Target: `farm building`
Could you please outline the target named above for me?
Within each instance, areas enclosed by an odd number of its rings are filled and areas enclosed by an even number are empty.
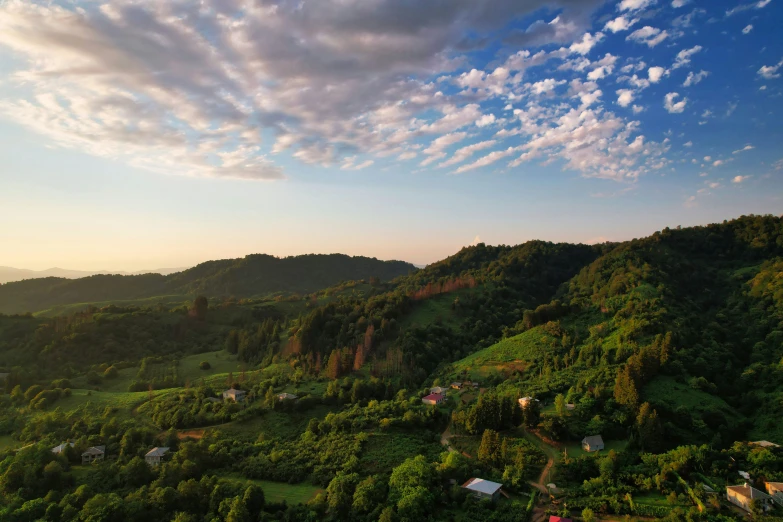
[[[571,403],[567,403],[566,405],[566,409],[567,411],[571,411],[575,410],[575,404]]]
[[[105,458],[105,446],[95,446],[87,449],[81,454],[82,464],[87,464],[98,461],[103,461]]]
[[[245,398],[246,392],[242,390],[237,390],[231,387],[231,389],[224,391],[222,395],[224,400],[230,399],[236,402],[242,402]]]
[[[772,497],[765,493],[754,488],[747,483],[743,485],[731,486],[726,487],[726,492],[727,500],[746,511],[750,512],[753,501],[758,500],[764,512],[772,509]]]
[[[582,450],[589,452],[599,451],[604,449],[604,442],[600,434],[592,436],[585,437],[582,441]]]
[[[159,465],[168,457],[169,453],[169,447],[155,447],[148,452],[145,456],[145,460],[148,465],[155,467]]]
[[[759,441],[755,441],[748,444],[758,446],[765,448],[776,448],[780,447],[779,445],[769,441],[763,440]]]
[[[521,408],[525,408],[532,402],[539,402],[539,400],[532,397],[524,397],[517,400]]]
[[[447,390],[447,388],[439,387],[441,386],[437,386],[430,389],[430,393],[433,394],[444,394]]]
[[[441,403],[445,400],[446,396],[442,394],[433,393],[426,396],[421,400],[425,404],[432,405],[436,405]]]
[[[288,393],[282,393],[277,396],[278,400],[282,401],[289,400],[294,400],[298,398],[297,395]]]
[[[462,383],[460,382],[454,382],[450,384],[450,386],[452,389],[456,389],[458,390],[462,388]]]
[[[768,494],[772,496],[774,501],[783,507],[783,482],[765,482],[765,486]]]
[[[462,488],[468,490],[477,498],[486,498],[495,501],[499,497],[502,486],[503,485],[498,483],[479,478],[472,478],[462,485]]]
[[[51,449],[51,452],[55,454],[60,454],[64,451],[67,446],[74,447],[74,443],[70,442],[72,443],[63,443]]]

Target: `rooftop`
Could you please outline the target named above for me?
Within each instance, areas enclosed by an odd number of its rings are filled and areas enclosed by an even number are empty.
[[[598,435],[588,436],[584,438],[582,442],[588,444],[592,446],[593,445],[603,444],[603,440],[600,434]]]
[[[95,446],[89,448],[82,453],[82,455],[97,455],[104,454],[105,452],[105,446]]]
[[[494,495],[502,486],[501,484],[479,478],[472,478],[462,485],[462,488],[490,495]]]
[[[169,449],[168,447],[155,447],[146,454],[145,457],[161,457],[168,453]]]
[[[440,400],[444,398],[444,395],[436,393],[431,393],[423,398],[423,400],[431,400],[436,401]]]
[[[727,490],[730,490],[741,496],[751,499],[768,499],[772,498],[771,496],[746,484],[745,485],[727,486]]]

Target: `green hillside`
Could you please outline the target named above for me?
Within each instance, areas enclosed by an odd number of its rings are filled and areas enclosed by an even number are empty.
[[[171,277],[181,294],[167,288],[166,299],[131,296],[122,302],[109,299],[97,306],[53,305],[38,315],[0,315],[0,373],[7,373],[0,395],[0,520],[174,520],[178,522],[237,520],[399,521],[545,520],[548,514],[589,519],[591,510],[603,520],[736,521],[745,517],[703,486],[719,491],[741,481],[738,471],[748,472],[755,487],[763,489],[765,480],[783,481],[783,448],[756,446],[746,441],[767,440],[783,444],[783,218],[749,216],[720,224],[658,232],[649,237],[623,243],[588,246],[532,241],[519,246],[472,246],[426,268],[392,278],[327,285],[300,293],[289,286],[284,295],[263,295],[276,282],[253,280],[253,262],[234,266],[219,278],[211,264]],[[458,486],[473,476],[501,483],[504,493],[497,503],[475,502]],[[431,386],[477,380],[479,385],[447,390],[445,401],[435,407],[421,403]],[[154,445],[174,448],[170,463],[152,469],[140,458]],[[221,295],[242,279],[261,297],[194,299],[194,295]],[[111,461],[82,466],[80,451],[105,444]],[[219,400],[227,386],[246,391],[247,402]],[[604,449],[585,452],[581,440],[601,434]],[[77,450],[56,457],[49,449],[69,439]],[[298,266],[303,282],[320,279]],[[293,271],[281,278],[280,289],[296,277]],[[763,520],[780,520],[780,508]],[[518,398],[535,398],[521,409]],[[298,399],[277,398],[285,391]]]
[[[67,305],[78,305],[82,308],[89,304],[141,304],[140,301],[153,299],[164,302],[181,301],[197,296],[246,298],[281,293],[308,293],[336,285],[342,281],[378,279],[386,281],[417,270],[412,264],[399,261],[381,261],[374,258],[352,257],[338,254],[293,256],[284,258],[255,254],[242,258],[206,262],[189,269],[166,276],[158,274],[130,275],[98,275],[77,279],[56,278],[52,277],[14,282],[0,285],[0,313],[10,314],[62,309],[68,311]]]

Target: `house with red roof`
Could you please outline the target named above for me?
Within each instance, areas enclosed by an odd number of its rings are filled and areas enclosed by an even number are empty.
[[[425,404],[432,405],[436,405],[442,403],[446,398],[446,394],[432,393],[423,398],[422,401]]]

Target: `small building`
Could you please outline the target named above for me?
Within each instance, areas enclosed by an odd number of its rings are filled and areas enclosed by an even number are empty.
[[[567,411],[571,411],[575,410],[575,404],[571,403],[567,403],[566,405],[566,409]]]
[[[573,522],[571,518],[565,518],[557,516],[552,515],[549,519],[549,522]]]
[[[70,443],[63,443],[51,449],[51,452],[58,455],[62,453],[68,445],[72,448],[74,447],[74,443],[72,442]]]
[[[228,400],[228,399],[232,400],[236,402],[240,402],[244,401],[246,394],[245,390],[239,390],[232,388],[231,389],[224,391],[222,395],[224,400]]]
[[[472,478],[462,485],[462,488],[469,491],[477,498],[482,498],[490,499],[494,501],[499,497],[501,491],[502,485],[494,482],[479,478]]]
[[[450,385],[451,388],[454,389],[458,390],[462,388],[463,384],[460,382],[452,382]]]
[[[145,460],[147,464],[153,467],[157,467],[164,461],[165,461],[169,454],[169,447],[155,447],[148,452],[145,456]]]
[[[747,483],[743,485],[729,486],[726,489],[727,500],[744,510],[750,512],[753,501],[758,501],[762,510],[765,512],[771,509],[773,500],[771,496],[759,490],[754,488]]]
[[[89,448],[83,452],[81,456],[82,464],[87,464],[98,461],[103,461],[105,458],[105,446],[95,446]]]
[[[422,399],[423,404],[434,405],[441,404],[445,400],[446,396],[442,394],[434,393],[426,396]]]
[[[517,400],[519,404],[522,409],[526,408],[531,402],[541,402],[537,399],[532,398],[534,397],[524,397]]]
[[[441,386],[437,386],[430,389],[430,393],[433,394],[444,394],[447,390],[447,388],[439,387]]]
[[[285,393],[282,393],[277,396],[278,400],[282,401],[291,400],[295,400],[298,398],[297,395],[283,392]]]
[[[592,452],[599,451],[604,449],[604,443],[602,438],[600,434],[598,435],[588,436],[583,439],[581,443],[583,451]]]
[[[763,440],[759,441],[749,442],[750,445],[759,446],[765,448],[777,448],[781,447],[779,445],[769,441]]]
[[[779,505],[783,506],[783,482],[765,482],[765,487],[768,493],[773,499]]]

